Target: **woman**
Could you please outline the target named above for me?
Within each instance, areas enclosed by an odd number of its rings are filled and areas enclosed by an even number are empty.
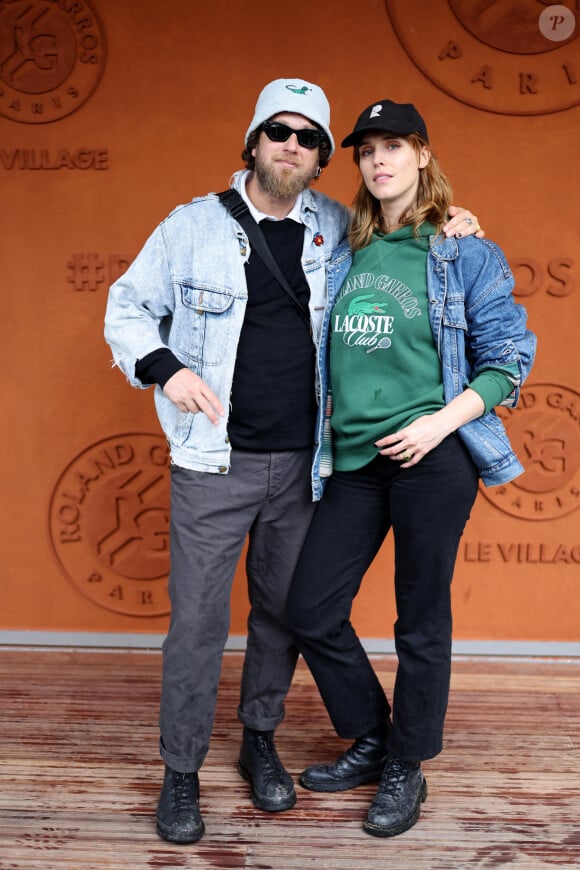
[[[431,150],[424,121],[413,106],[385,100],[367,107],[341,146],[352,147],[361,176],[349,241],[354,255],[339,254],[334,273],[339,291],[329,309],[322,333],[330,338],[331,415],[334,468],[308,533],[288,600],[288,617],[300,649],[313,674],[338,735],[355,742],[336,762],[311,766],[301,775],[302,786],[317,791],[338,791],[381,780],[363,828],[370,834],[387,838],[414,826],[428,791],[420,763],[440,753],[450,680],[452,622],[450,586],[460,538],[476,496],[480,476],[487,485],[505,484],[523,471],[493,406],[505,404],[513,408],[534,356],[535,338],[525,327],[526,314],[512,299],[513,280],[502,252],[491,242],[473,237],[446,240],[441,233],[451,198],[450,187]],[[366,572],[391,527],[395,546],[396,647],[398,662],[392,709],[350,622],[351,605]]]

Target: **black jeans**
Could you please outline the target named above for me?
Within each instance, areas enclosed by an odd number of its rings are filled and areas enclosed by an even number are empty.
[[[356,472],[335,472],[329,481],[306,538],[287,602],[288,621],[298,646],[313,675],[337,733],[343,738],[357,738],[386,720],[392,710],[350,621],[351,607],[366,572],[389,530],[393,529],[395,552],[395,590],[397,619],[394,630],[398,663],[393,702],[393,726],[389,739],[389,752],[404,760],[422,760],[440,753],[450,683],[452,621],[450,588],[459,541],[477,493],[479,473],[459,438],[452,434],[411,469],[402,469],[397,462],[380,456]]]

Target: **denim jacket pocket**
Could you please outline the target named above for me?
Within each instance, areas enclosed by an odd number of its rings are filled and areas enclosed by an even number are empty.
[[[467,332],[467,323],[465,313],[465,306],[463,298],[458,298],[448,297],[443,310],[443,321],[445,326],[451,328],[460,329]]]
[[[174,404],[160,391],[156,396],[157,410],[164,429],[168,436],[171,444],[178,446],[183,446],[189,439],[195,416],[193,413],[183,412]]]
[[[233,308],[236,294],[227,288],[215,287],[183,279],[177,281],[183,305],[180,314],[183,321],[177,329],[174,338],[181,354],[187,358],[188,363],[193,365],[216,366],[221,365],[224,361],[231,338]]]
[[[440,350],[444,367],[450,367],[450,371],[454,384],[453,388],[454,394],[462,389],[469,374],[466,351],[467,333],[468,329],[463,301],[449,299],[443,310],[443,331],[442,336],[443,346]]]

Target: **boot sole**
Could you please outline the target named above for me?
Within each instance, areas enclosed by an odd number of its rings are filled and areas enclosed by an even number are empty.
[[[156,832],[164,840],[178,844],[188,844],[196,842],[202,837],[205,831],[205,826],[203,822],[196,832],[189,835],[180,837],[171,835],[171,830],[156,819]]]
[[[299,779],[300,784],[305,788],[311,791],[329,793],[350,790],[361,785],[380,781],[384,768],[384,763],[380,768],[370,772],[346,779],[326,782],[322,782],[309,780],[302,775]]]
[[[385,838],[398,835],[406,831],[416,824],[420,814],[421,804],[427,799],[427,783],[424,778],[418,801],[411,815],[404,820],[396,824],[386,827],[374,825],[366,820],[363,824],[363,829],[369,834],[377,837],[381,837]]]
[[[278,800],[273,800],[259,795],[254,789],[252,776],[243,766],[239,761],[237,767],[239,774],[251,785],[251,796],[252,802],[256,808],[269,812],[279,812],[291,809],[296,804],[297,798],[296,793],[293,791],[285,798]]]

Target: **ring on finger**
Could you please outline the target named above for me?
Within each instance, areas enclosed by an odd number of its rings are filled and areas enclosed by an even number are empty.
[[[401,455],[403,460],[406,462],[410,461],[412,458],[413,454],[411,454],[409,450],[405,450]]]
[[[473,223],[473,219],[469,217],[465,217],[467,218],[464,218],[465,221],[470,227]]]

